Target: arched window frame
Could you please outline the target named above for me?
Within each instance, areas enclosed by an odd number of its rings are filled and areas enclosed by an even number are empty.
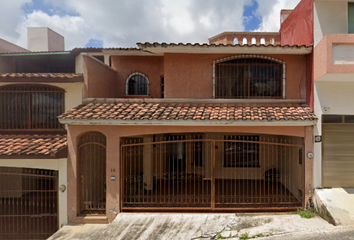
[[[127,79],[125,85],[125,95],[128,96],[148,96],[150,95],[149,90],[149,80],[145,74],[139,72],[135,72],[131,74],[130,74]],[[140,76],[144,77],[146,79],[147,83],[147,94],[141,95],[130,95],[129,92],[129,81],[130,81],[132,77],[137,76],[137,75]]]
[[[250,58],[266,59],[274,62],[282,64],[282,98],[285,99],[286,85],[285,86],[286,78],[286,63],[283,61],[282,60],[266,56],[258,55],[238,55],[236,56],[232,56],[224,58],[223,58],[213,61],[213,97],[215,100],[216,96],[216,69],[215,71],[216,64],[231,60],[237,59]]]
[[[9,84],[7,85],[0,86],[0,102],[3,102],[3,105],[0,105],[0,112],[2,112],[2,116],[0,116],[0,129],[4,130],[23,129],[23,130],[30,129],[36,130],[45,129],[64,129],[64,125],[60,124],[57,118],[60,115],[65,112],[65,90],[59,87],[50,85],[40,84]],[[50,97],[44,94],[55,94],[44,104],[42,103]],[[6,119],[6,116],[11,116],[12,119],[10,124]],[[55,113],[54,115],[50,115],[51,111]],[[6,113],[6,108],[8,108],[9,113]],[[48,123],[48,119],[52,119]]]

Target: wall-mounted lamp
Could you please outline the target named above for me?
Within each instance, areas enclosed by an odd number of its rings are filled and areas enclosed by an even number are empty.
[[[322,141],[322,136],[320,135],[316,135],[315,138],[315,142],[317,143]]]
[[[325,107],[323,108],[325,113],[327,113],[330,109],[330,107]]]
[[[60,185],[59,189],[61,192],[65,192],[66,188],[67,187],[63,184],[61,185]]]

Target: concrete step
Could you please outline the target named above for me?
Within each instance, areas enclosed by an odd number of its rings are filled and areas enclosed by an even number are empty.
[[[336,226],[341,225],[354,225],[354,188],[331,188],[329,189],[316,189],[314,193],[314,201],[315,209],[319,212],[322,217],[331,223]]]
[[[74,224],[108,224],[108,217],[106,216],[79,216],[75,218],[69,223]]]

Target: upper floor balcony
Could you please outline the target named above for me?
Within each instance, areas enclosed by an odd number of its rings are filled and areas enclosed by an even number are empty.
[[[354,34],[326,34],[323,38],[317,45],[314,49],[314,80],[340,81],[353,81],[354,77]]]

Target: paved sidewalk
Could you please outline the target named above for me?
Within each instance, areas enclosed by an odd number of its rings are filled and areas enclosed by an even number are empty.
[[[136,214],[120,213],[112,224],[67,225],[54,234],[49,240],[74,239],[120,239],[124,240],[145,239],[159,239],[163,240],[178,239],[216,239],[219,237],[237,239],[242,235],[248,235],[249,239],[254,236],[260,239],[337,239],[339,238],[327,238],[330,236],[341,236],[346,233],[353,237],[354,227],[335,227],[319,217],[308,219],[302,218],[296,214],[266,215],[254,215],[238,216],[234,214]],[[354,238],[341,238],[340,239],[354,239]]]

